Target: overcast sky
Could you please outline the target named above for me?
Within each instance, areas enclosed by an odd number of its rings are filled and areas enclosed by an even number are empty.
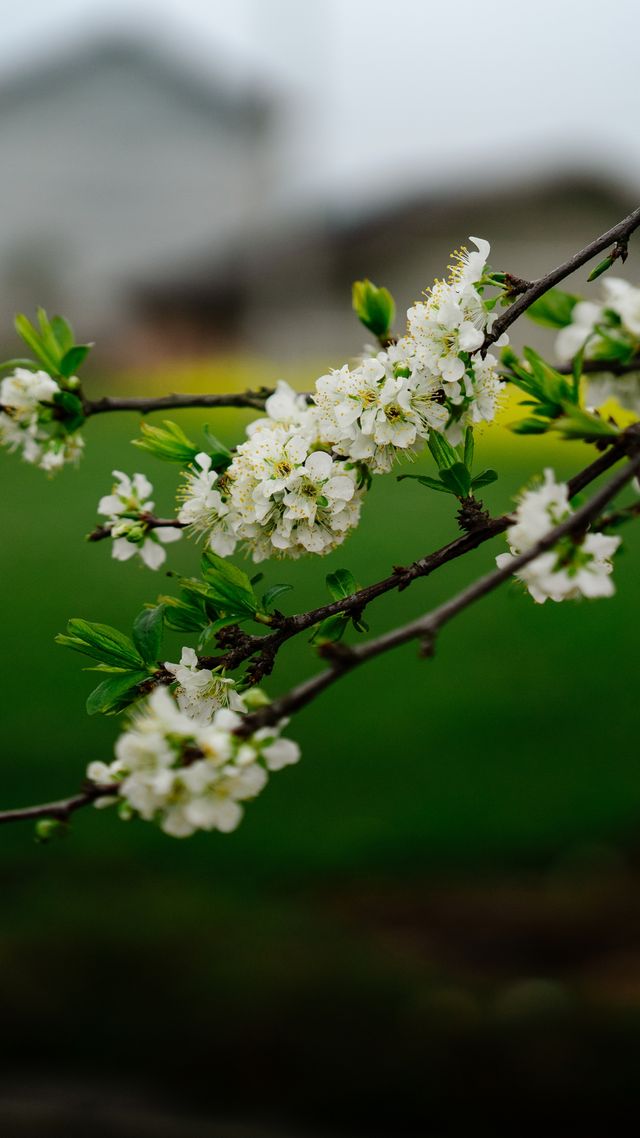
[[[594,169],[630,184],[640,184],[639,90],[635,76],[640,20],[639,0],[367,0],[153,0],[115,0],[0,0],[3,51],[0,68],[14,68],[33,56],[54,53],[58,44],[103,26],[150,28],[212,71],[223,62],[238,78],[271,77],[279,86],[290,116],[285,149],[290,164],[292,197],[316,193],[343,202],[413,186],[461,180],[468,183],[527,177],[542,167]]]

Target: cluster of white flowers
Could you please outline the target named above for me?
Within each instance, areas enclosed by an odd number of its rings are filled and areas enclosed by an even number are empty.
[[[557,602],[582,596],[591,598],[612,596],[615,590],[611,575],[613,568],[611,559],[620,543],[620,537],[594,533],[568,537],[518,570],[515,576],[525,583],[530,594],[537,603],[544,603],[548,598]],[[517,521],[507,530],[507,539],[511,552],[498,555],[496,559],[499,568],[507,567],[517,555],[532,549],[550,530],[572,515],[566,484],[556,482],[553,470],[546,469],[542,486],[522,494],[515,516]]]
[[[406,452],[424,444],[431,430],[443,432],[454,446],[458,444],[466,427],[495,417],[498,396],[503,386],[497,374],[495,357],[488,355],[483,359],[479,353],[486,335],[490,331],[496,317],[487,307],[477,287],[483,275],[490,248],[488,241],[471,238],[478,251],[457,253],[447,282],[438,280],[425,299],[408,310],[408,327],[406,335],[372,358],[364,359],[354,369],[346,366],[318,379],[314,400],[321,413],[321,433],[337,453],[352,460],[366,462],[374,472],[388,472],[400,450]],[[507,342],[506,337],[500,338],[498,346]]]
[[[198,454],[181,487],[179,519],[207,540],[213,550],[224,557],[234,552],[239,543],[257,561],[276,556],[298,557],[307,552],[325,554],[337,547],[359,520],[366,473],[387,473],[399,455],[412,453],[425,444],[430,431],[442,432],[456,446],[466,427],[494,418],[502,385],[494,356],[481,357],[480,350],[495,318],[477,288],[485,269],[489,243],[471,238],[478,251],[457,253],[448,282],[438,281],[427,298],[408,310],[408,334],[382,351],[319,378],[310,402],[281,381],[266,403],[266,417],[252,423],[224,473],[218,477],[207,454]]]
[[[210,693],[204,695],[204,706],[189,702],[189,706],[197,712],[195,717],[185,712],[186,702],[179,707],[167,688],[157,688],[147,699],[143,708],[135,714],[129,727],[115,743],[115,761],[110,764],[95,761],[89,765],[87,773],[90,780],[100,786],[117,786],[117,794],[98,799],[98,806],[119,800],[125,812],[158,822],[164,832],[176,837],[188,837],[198,830],[233,831],[244,816],[242,802],[256,797],[265,786],[269,774],[297,761],[301,755],[296,743],[279,737],[284,722],[275,727],[263,728],[244,738],[238,732],[243,718],[230,708],[217,706]],[[184,693],[183,676],[178,676]]]
[[[356,471],[323,449],[318,435],[316,410],[281,381],[276,392],[266,403],[267,417],[250,424],[247,439],[237,448],[230,464],[220,477],[211,468],[211,461],[204,453],[197,456],[181,490],[182,505],[178,517],[197,532],[206,534],[211,548],[221,556],[232,554],[238,544],[249,551],[256,562],[272,557],[285,556],[296,558],[307,552],[326,553],[338,546],[359,520],[362,496]]]
[[[0,382],[0,443],[12,451],[20,450],[25,461],[38,466],[51,475],[69,463],[77,464],[81,456],[84,443],[78,432],[68,432],[65,428],[63,419],[56,417],[55,396],[62,391],[58,382],[45,372],[18,368]]]
[[[106,517],[112,540],[112,555],[116,560],[127,561],[137,553],[148,568],[156,570],[164,563],[167,554],[162,545],[180,540],[182,534],[181,529],[171,526],[149,526],[149,517],[152,513],[155,504],[148,498],[154,489],[144,474],[136,473],[131,477],[115,469],[112,473],[115,479],[111,494],[101,497],[98,506],[98,513]]]
[[[556,341],[556,352],[561,362],[568,362],[583,348],[586,359],[603,359],[610,353],[607,343],[607,338],[628,348],[630,354],[636,354],[640,346],[640,288],[618,278],[604,278],[603,283],[603,297],[601,302],[581,301],[573,309],[571,323],[559,332]],[[603,366],[603,371],[591,374],[588,378],[585,401],[589,409],[597,409],[612,398],[625,409],[640,416],[640,370],[617,377]]]

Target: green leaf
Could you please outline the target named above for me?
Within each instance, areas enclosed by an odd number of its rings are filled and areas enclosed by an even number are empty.
[[[75,345],[65,352],[59,364],[59,372],[63,377],[68,378],[74,374],[84,361],[88,355],[91,349],[91,345]]]
[[[67,634],[58,634],[55,642],[71,648],[99,661],[125,668],[139,669],[144,663],[132,640],[114,628],[102,624],[89,622],[75,617],[67,623]]]
[[[490,468],[488,468],[481,472],[472,479],[471,486],[473,490],[479,489],[494,482],[498,479],[498,475],[496,471]]]
[[[18,368],[24,368],[35,371],[39,369],[39,364],[34,360],[26,358],[13,358],[0,363],[0,371],[11,370]]]
[[[357,591],[358,586],[354,576],[348,569],[339,569],[326,576],[326,585],[333,600],[340,600],[348,597]]]
[[[596,442],[604,438],[616,438],[620,433],[618,429],[600,417],[568,403],[564,408],[565,414],[555,422],[554,426],[565,438],[575,440],[579,439],[589,442]]]
[[[409,479],[418,481],[421,484],[431,489],[448,494],[452,492],[441,481],[427,476],[404,474],[406,475],[397,476],[397,481],[401,481],[405,479]]]
[[[442,481],[449,490],[459,498],[468,498],[471,487],[471,476],[466,466],[462,462],[457,462],[447,469],[440,470],[440,477]]]
[[[51,329],[56,341],[59,353],[62,358],[68,353],[75,343],[73,331],[68,321],[64,318],[55,314],[51,320]]]
[[[40,306],[37,310],[38,321],[40,332],[40,340],[43,347],[54,362],[55,368],[58,369],[59,364],[62,354],[57,339],[47,315],[46,311]]]
[[[544,420],[533,417],[528,417],[515,423],[510,427],[513,433],[524,435],[533,434],[543,434],[551,429],[551,424]]]
[[[159,602],[163,604],[165,610],[164,615],[165,625],[173,631],[198,632],[209,623],[209,618],[205,610],[203,597],[193,598],[191,593],[186,593],[186,599],[166,595],[159,598]]]
[[[62,390],[55,393],[53,397],[53,403],[64,411],[64,419],[65,425],[69,431],[73,431],[79,428],[85,422],[85,416],[82,402],[76,395],[69,391]]]
[[[205,426],[203,432],[205,438],[207,442],[208,448],[207,452],[211,458],[213,469],[219,471],[225,469],[231,462],[233,457],[232,453],[226,445]]]
[[[46,370],[56,375],[59,359],[57,352],[52,356],[43,343],[39,334],[35,328],[24,314],[18,314],[15,318],[14,324],[18,334],[28,346]]]
[[[293,589],[293,586],[289,584],[276,584],[271,587],[263,594],[262,603],[263,608],[268,610],[269,608],[278,597]]]
[[[197,646],[197,651],[202,652],[213,637],[225,628],[237,623],[237,615],[222,617],[216,620],[204,627],[198,639]]]
[[[465,433],[463,459],[464,464],[469,472],[472,470],[474,457],[474,437],[472,428],[468,427]]]
[[[162,427],[145,423],[141,424],[142,437],[132,441],[135,446],[160,459],[185,465],[192,463],[201,449],[192,442],[178,425],[171,421],[164,421]]]
[[[577,352],[572,361],[572,368],[573,388],[572,392],[573,398],[573,402],[577,405],[579,401],[580,383],[583,367],[586,345],[587,344],[583,344],[582,348]]]
[[[313,633],[309,642],[314,645],[337,642],[341,639],[350,621],[349,615],[345,613],[338,613],[328,617],[322,621]]]
[[[385,337],[390,331],[395,315],[395,303],[390,293],[386,288],[377,286],[370,281],[366,279],[354,282],[352,289],[352,303],[357,316],[366,328],[379,338]]]
[[[125,708],[139,696],[138,684],[149,678],[148,673],[141,671],[129,671],[102,681],[89,695],[86,702],[86,710],[89,715],[100,713],[108,715],[117,713]]]
[[[363,617],[352,616],[352,623],[355,630],[360,633],[369,633],[369,625]]]
[[[153,607],[146,607],[137,616],[133,625],[133,641],[139,653],[147,664],[157,664],[162,642],[164,623],[164,607],[161,603]]]
[[[257,600],[247,574],[227,560],[209,550],[204,555],[202,564],[208,595],[220,607],[222,615],[253,616],[258,610]]]
[[[439,470],[447,469],[459,462],[459,456],[455,448],[448,442],[444,436],[435,431],[430,431],[428,439],[428,447],[437,465]]]
[[[526,315],[535,322],[541,325],[557,329],[565,327],[572,322],[573,309],[578,302],[579,298],[558,289],[551,289],[531,305],[527,310]]]
[[[597,330],[599,336],[590,342],[589,351],[590,359],[607,361],[613,360],[627,364],[634,354],[635,346],[624,333],[619,335],[616,330],[599,326]]]

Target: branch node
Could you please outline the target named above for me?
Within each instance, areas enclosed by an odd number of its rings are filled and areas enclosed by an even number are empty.
[[[470,533],[483,528],[489,523],[490,519],[489,512],[484,508],[484,504],[473,496],[460,500],[460,507],[456,515],[457,520],[460,527],[465,533]]]
[[[328,642],[319,646],[318,653],[322,658],[327,660],[331,665],[333,669],[340,671],[348,668],[356,662],[357,658],[353,650],[349,645],[339,642]]]
[[[527,291],[531,287],[532,282],[509,273],[505,273],[504,288],[506,294],[508,298],[517,296]]]
[[[428,659],[433,658],[435,654],[436,634],[433,630],[428,630],[420,636],[419,645],[419,657],[422,659]]]

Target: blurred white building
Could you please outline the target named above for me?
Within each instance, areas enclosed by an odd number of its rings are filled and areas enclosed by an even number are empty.
[[[239,78],[229,60],[209,59],[203,68],[201,54],[160,48],[132,34],[116,37],[110,32],[29,67],[0,83],[0,329],[9,331],[15,310],[33,311],[37,304],[69,315],[82,338],[98,339],[103,361],[146,361],[248,348],[284,360],[308,356],[338,358],[358,348],[360,338],[350,310],[351,280],[365,275],[393,289],[400,314],[446,266],[448,253],[473,233],[493,240],[493,266],[524,276],[536,275],[618,219],[631,205],[625,192],[589,174],[545,173],[538,182],[515,168],[495,175],[495,185],[458,178],[437,189],[427,180],[403,198],[401,180],[383,198],[354,200],[352,192],[337,208],[335,195],[292,209],[286,183],[296,145],[302,162],[299,103],[293,87],[287,97],[270,82]]]
[[[0,320],[5,327],[17,306],[31,311],[36,303],[69,312],[84,333],[117,331],[126,315],[132,283],[140,278],[151,282],[159,268],[206,248],[215,256],[218,248],[237,238],[263,215],[271,187],[270,152],[271,103],[262,89],[243,89],[213,60],[206,79],[182,59],[162,55],[134,39],[107,37],[26,69],[0,84]]]

